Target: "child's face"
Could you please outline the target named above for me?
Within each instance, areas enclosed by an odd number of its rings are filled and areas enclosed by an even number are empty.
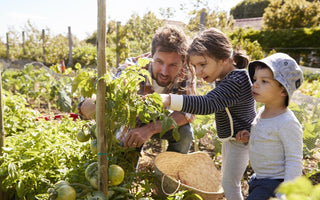
[[[257,102],[263,103],[266,105],[279,105],[279,101],[281,103],[285,101],[286,93],[284,87],[277,81],[273,78],[273,74],[271,70],[268,68],[256,68],[255,71],[253,78],[253,82],[252,91],[254,97]]]
[[[214,82],[215,80],[219,78],[222,79],[225,75],[223,64],[223,61],[218,60],[218,61],[210,57],[206,56],[200,56],[196,55],[194,56],[190,56],[190,64],[194,67],[195,67],[196,74],[199,79],[202,79],[207,82],[210,83]]]

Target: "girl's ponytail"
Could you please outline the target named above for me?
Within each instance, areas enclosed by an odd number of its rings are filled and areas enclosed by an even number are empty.
[[[233,52],[234,56],[233,54],[233,57],[232,57],[235,64],[235,67],[239,69],[242,69],[247,68],[248,64],[249,64],[249,60],[247,56],[244,54],[240,52]]]

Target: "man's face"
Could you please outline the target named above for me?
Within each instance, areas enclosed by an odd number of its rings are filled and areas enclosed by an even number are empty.
[[[182,57],[176,52],[160,52],[157,50],[153,57],[152,72],[152,78],[156,81],[159,86],[164,87],[168,86],[175,78],[183,67]]]

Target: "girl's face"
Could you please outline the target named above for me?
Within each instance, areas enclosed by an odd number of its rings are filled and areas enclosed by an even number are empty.
[[[225,77],[228,72],[226,70],[227,68],[225,67],[226,61],[222,60],[216,60],[210,57],[206,56],[193,55],[195,56],[190,56],[190,64],[195,67],[196,74],[199,79],[202,79],[208,83],[211,83],[217,80],[217,79],[221,79]]]
[[[263,69],[257,68],[259,69],[255,69],[255,72],[253,77],[253,81],[252,92],[255,99],[258,102],[264,103],[266,105],[274,105],[279,103],[280,102],[285,101],[286,93],[286,91],[282,85],[277,81],[273,78],[273,74],[271,70],[268,68],[261,68]]]

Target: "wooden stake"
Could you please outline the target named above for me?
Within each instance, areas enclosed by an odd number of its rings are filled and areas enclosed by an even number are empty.
[[[9,34],[7,31],[6,35],[6,39],[7,43],[6,41],[7,53],[6,51],[7,57],[6,55],[8,61],[9,59]]]
[[[69,55],[68,62],[67,66],[72,67],[73,63],[72,56],[72,50],[73,44],[72,37],[71,28],[69,25],[68,30],[68,35],[69,51]]]
[[[121,22],[118,21],[117,23],[116,36],[116,66],[119,67],[119,61],[120,63],[119,58],[119,53],[120,55],[119,48],[119,39],[120,41],[119,36],[119,29],[121,25]]]
[[[108,154],[107,149],[108,149],[107,144],[107,137],[105,129],[105,104],[106,84],[103,80],[99,80],[97,87],[96,110],[96,121],[97,131],[98,153],[98,180],[99,186],[98,184],[98,189],[108,196],[108,162],[107,158]],[[98,77],[102,77],[106,72],[106,0],[98,0],[98,5],[97,42],[97,63]]]
[[[42,39],[43,45],[42,43],[43,57],[43,64],[45,64],[45,31],[46,30],[42,29]]]
[[[22,42],[23,54],[23,58],[27,57],[26,56],[25,45],[25,33],[26,32],[22,31]]]
[[[3,153],[2,151],[2,147],[4,147],[5,143],[4,123],[3,116],[3,110],[2,101],[3,103],[2,96],[2,70],[0,70],[0,153],[1,157]],[[5,177],[0,177],[0,199],[6,199],[6,193],[2,188],[2,181],[3,181]],[[0,166],[2,163],[2,161],[0,161]]]

